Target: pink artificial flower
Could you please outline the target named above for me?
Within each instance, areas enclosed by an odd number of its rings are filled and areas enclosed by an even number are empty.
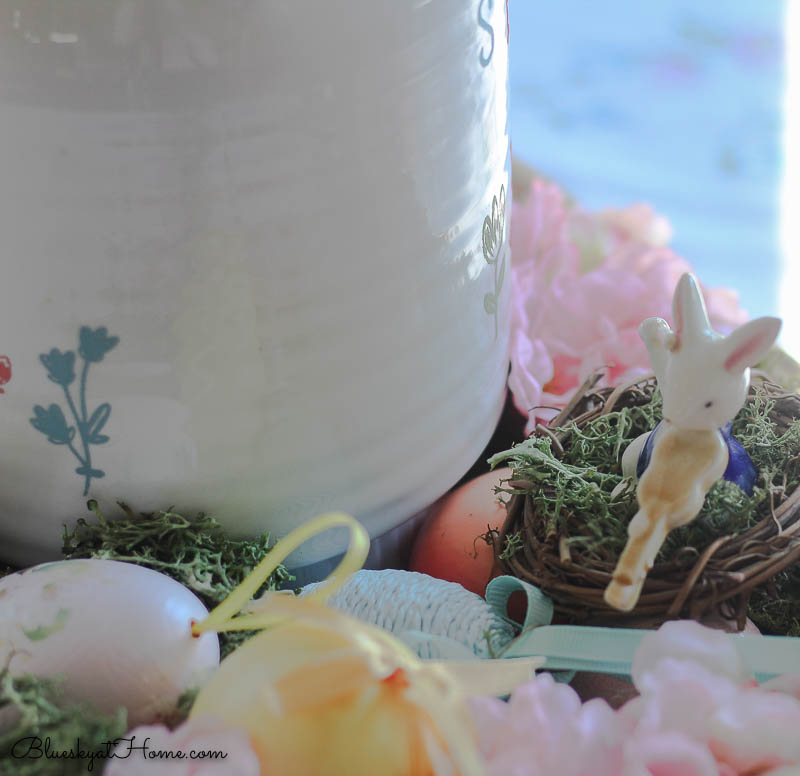
[[[645,635],[636,651],[631,671],[632,680],[639,691],[644,692],[649,675],[657,673],[662,661],[677,661],[688,662],[704,668],[720,677],[726,678],[739,685],[746,684],[752,677],[740,654],[727,634],[719,630],[711,629],[691,620],[666,621],[659,629]]]
[[[719,769],[714,757],[706,746],[693,740],[687,736],[673,731],[649,733],[635,737],[625,744],[625,776],[719,776]]]
[[[778,676],[771,679],[762,684],[761,688],[768,691],[780,692],[792,696],[800,701],[800,675],[790,674]]]
[[[643,203],[637,203],[626,208],[605,210],[597,214],[599,222],[609,227],[613,235],[620,243],[624,243],[632,239],[637,242],[655,247],[667,246],[672,237],[672,228],[668,220],[655,212],[649,204]]]
[[[582,705],[577,693],[567,685],[556,683],[549,674],[540,674],[535,679],[519,688],[502,711],[495,699],[472,699],[471,705],[480,751],[485,759],[487,776],[554,776],[618,776],[622,772],[623,758],[622,742],[627,729],[626,724],[605,701],[597,699]]]
[[[143,725],[132,730],[119,742],[103,774],[110,776],[260,776],[259,761],[251,746],[249,736],[244,729],[233,727],[213,717],[199,716],[188,720],[172,731],[162,725]],[[139,748],[144,744],[148,747],[146,752]]]
[[[640,695],[615,712],[602,700],[596,698],[582,705],[572,689],[543,674],[518,689],[507,704],[493,699],[472,699],[471,709],[487,776],[552,776],[800,776],[800,701],[794,695],[800,685],[796,677],[773,680],[759,687],[750,676],[730,637],[691,621],[669,622],[643,639],[634,659],[633,678]]]
[[[624,705],[618,712],[630,721],[638,734],[648,734],[652,732],[673,732],[703,741],[708,740],[710,719],[721,704],[737,699],[740,687],[728,678],[714,673],[702,665],[684,660],[667,659],[661,661],[653,672],[648,672],[641,684],[636,684],[641,694]]]
[[[536,178],[524,203],[512,202],[512,314],[510,387],[517,407],[530,417],[526,429],[530,434],[537,421],[551,418],[590,373],[606,366],[608,384],[616,384],[651,371],[647,352],[637,333],[640,322],[655,315],[670,320],[672,295],[679,276],[691,269],[686,261],[666,247],[672,233],[667,221],[643,203],[624,209],[588,212],[568,203],[560,188]],[[727,289],[703,289],[714,328],[725,334],[747,319],[734,292]]]
[[[717,708],[709,721],[709,746],[719,761],[728,763],[741,774],[762,773],[770,768],[787,765],[800,765],[800,737],[797,733],[800,729],[800,701],[790,696],[775,692],[765,692],[759,688],[749,688],[741,691],[738,696]]]

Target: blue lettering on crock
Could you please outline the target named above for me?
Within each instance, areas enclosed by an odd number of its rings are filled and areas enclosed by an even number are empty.
[[[480,0],[478,8],[478,23],[481,28],[487,31],[490,37],[490,46],[488,54],[485,53],[485,48],[482,47],[480,53],[480,64],[484,67],[488,66],[492,57],[494,49],[494,31],[492,25],[487,19],[483,17],[482,12],[484,4],[486,4],[490,15],[494,7],[494,0]]]

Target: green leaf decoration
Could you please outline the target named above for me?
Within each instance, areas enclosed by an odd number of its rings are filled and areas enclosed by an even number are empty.
[[[108,403],[103,403],[94,411],[87,422],[86,429],[86,433],[90,438],[102,430],[110,415],[112,406]]]
[[[27,630],[23,628],[23,632],[28,639],[32,641],[42,641],[54,633],[63,629],[69,617],[69,610],[62,608],[58,611],[52,624],[48,625],[40,625],[35,628]]]

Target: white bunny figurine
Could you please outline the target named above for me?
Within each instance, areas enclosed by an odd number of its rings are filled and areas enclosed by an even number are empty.
[[[729,446],[722,430],[735,416],[746,400],[750,379],[750,367],[762,359],[776,339],[781,325],[780,318],[764,317],[748,322],[724,337],[711,329],[703,299],[693,275],[685,274],[679,280],[673,300],[675,331],[661,318],[649,318],[640,325],[640,334],[647,348],[663,399],[663,420],[656,430],[638,437],[625,451],[622,461],[623,475],[634,476],[645,444],[652,433],[650,460],[639,480],[637,488],[638,511],[628,526],[628,541],[604,595],[608,605],[623,611],[631,611],[637,602],[646,577],[669,531],[694,519],[702,508],[706,493],[729,467]]]

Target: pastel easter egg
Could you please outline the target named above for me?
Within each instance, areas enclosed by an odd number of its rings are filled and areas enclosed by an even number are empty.
[[[182,692],[202,684],[219,663],[219,645],[216,633],[206,633],[195,639],[191,632],[191,621],[205,617],[208,611],[191,591],[165,575],[137,565],[102,559],[75,559],[40,565],[0,579],[0,665],[10,660],[9,667],[13,675],[63,676],[65,696],[72,700],[89,702],[101,711],[111,712],[120,706],[127,707],[130,726],[157,721],[170,714]]]

